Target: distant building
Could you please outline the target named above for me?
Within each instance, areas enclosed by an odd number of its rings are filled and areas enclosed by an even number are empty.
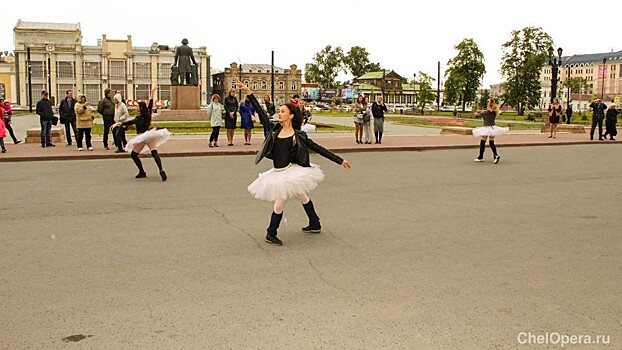
[[[121,40],[108,39],[105,33],[98,41],[97,46],[83,46],[80,23],[56,23],[26,22],[19,20],[14,29],[15,54],[17,63],[16,68],[16,102],[22,105],[28,105],[27,49],[30,48],[30,58],[33,104],[39,99],[41,91],[45,89],[50,91],[50,97],[55,103],[65,96],[66,90],[73,90],[75,94],[84,93],[89,101],[95,102],[101,99],[106,88],[121,90],[126,99],[148,99],[151,86],[159,86],[157,99],[170,100],[170,68],[174,62],[174,48],[155,43],[149,47],[133,47],[131,34]],[[206,46],[194,48],[194,55],[198,65],[201,96],[204,103],[211,92],[210,69],[210,57],[206,52]]]
[[[0,52],[0,97],[11,102],[15,102],[16,90],[15,60],[15,58],[12,54],[6,55]]]
[[[361,95],[370,96],[371,101],[375,100],[375,96],[384,94],[384,102],[390,104],[402,104],[410,106],[416,103],[416,85],[407,83],[403,83],[403,77],[391,70],[389,71],[382,71],[370,72],[353,79],[353,88],[357,90]]]
[[[238,64],[234,62],[222,72],[213,75],[213,93],[219,95],[224,99],[230,89],[236,89],[235,84],[235,80],[240,80],[251,89],[260,102],[265,94],[271,94],[271,85],[272,81],[271,72],[272,66],[269,64],[241,64],[241,73]],[[274,66],[274,102],[277,104],[284,104],[288,102],[294,94],[300,94],[302,75],[296,64],[292,64],[289,69]]]
[[[612,103],[615,99],[619,100],[622,95],[622,51],[615,52],[575,55],[561,57],[561,64],[558,74],[558,97],[565,105],[568,100],[568,94],[561,82],[565,81],[569,78],[580,77],[586,79],[591,86],[579,94],[572,94],[571,99],[574,110],[579,110],[583,111],[587,110],[591,97],[603,95],[603,101],[608,104]],[[540,76],[541,92],[540,108],[547,108],[550,101],[552,76],[552,68],[549,64],[542,68]],[[581,101],[572,100],[579,97]],[[603,65],[603,58],[607,59]]]

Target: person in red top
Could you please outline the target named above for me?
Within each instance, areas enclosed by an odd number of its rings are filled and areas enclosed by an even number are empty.
[[[4,137],[6,137],[5,116],[4,112],[5,113],[4,109],[0,104],[0,144],[1,152],[6,154],[6,150],[4,142]]]
[[[10,102],[3,99],[0,99],[0,107],[4,108],[4,112],[3,113],[5,120],[5,127],[12,139],[14,143],[14,144],[18,144],[22,142],[22,141],[17,139],[15,135],[11,125],[12,109]]]
[[[550,126],[550,134],[549,138],[556,138],[557,126],[560,121],[560,117],[562,109],[558,99],[554,97],[553,101],[553,105],[549,105],[548,110],[549,114],[548,114]]]
[[[301,97],[297,94],[293,95],[292,99],[290,99],[289,103],[297,107],[299,106],[300,98]]]

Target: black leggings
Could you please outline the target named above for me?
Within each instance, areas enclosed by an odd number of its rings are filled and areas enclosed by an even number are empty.
[[[221,127],[219,126],[216,126],[212,127],[212,132],[210,136],[209,142],[216,142],[218,141],[219,133]]]

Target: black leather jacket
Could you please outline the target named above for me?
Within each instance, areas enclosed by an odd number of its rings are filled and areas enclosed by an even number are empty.
[[[292,153],[292,162],[304,167],[310,167],[309,149],[340,165],[345,161],[339,156],[319,145],[309,138],[306,133],[300,130],[295,130],[295,138],[296,142],[295,149]],[[275,139],[282,129],[282,125],[279,123],[272,124],[266,114],[252,93],[248,97],[258,115],[263,127],[268,130],[265,140],[258,153],[255,160],[256,165],[264,158],[273,159],[272,154]]]

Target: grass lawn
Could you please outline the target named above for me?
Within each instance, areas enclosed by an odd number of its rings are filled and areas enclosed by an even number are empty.
[[[209,122],[153,122],[151,127],[162,128],[167,128],[171,133],[181,135],[192,135],[196,134],[201,135],[206,134],[210,134],[212,130]],[[353,131],[354,127],[329,124],[315,123],[310,123],[316,125],[316,132],[346,132]],[[103,124],[94,124],[92,131],[92,135],[103,135]],[[260,124],[256,124],[253,133],[263,133],[263,129]],[[133,129],[126,132],[127,135],[135,135],[136,131]],[[240,123],[236,129],[236,133],[242,133],[243,129],[240,128]],[[222,127],[220,132],[224,131],[224,127]]]
[[[456,119],[428,118],[396,117],[386,117],[386,121],[401,124],[437,128],[449,126],[456,126],[473,128],[483,126],[483,120]],[[504,127],[509,127],[514,130],[519,129],[540,129],[543,125],[540,123],[516,123],[498,122],[497,125]]]

